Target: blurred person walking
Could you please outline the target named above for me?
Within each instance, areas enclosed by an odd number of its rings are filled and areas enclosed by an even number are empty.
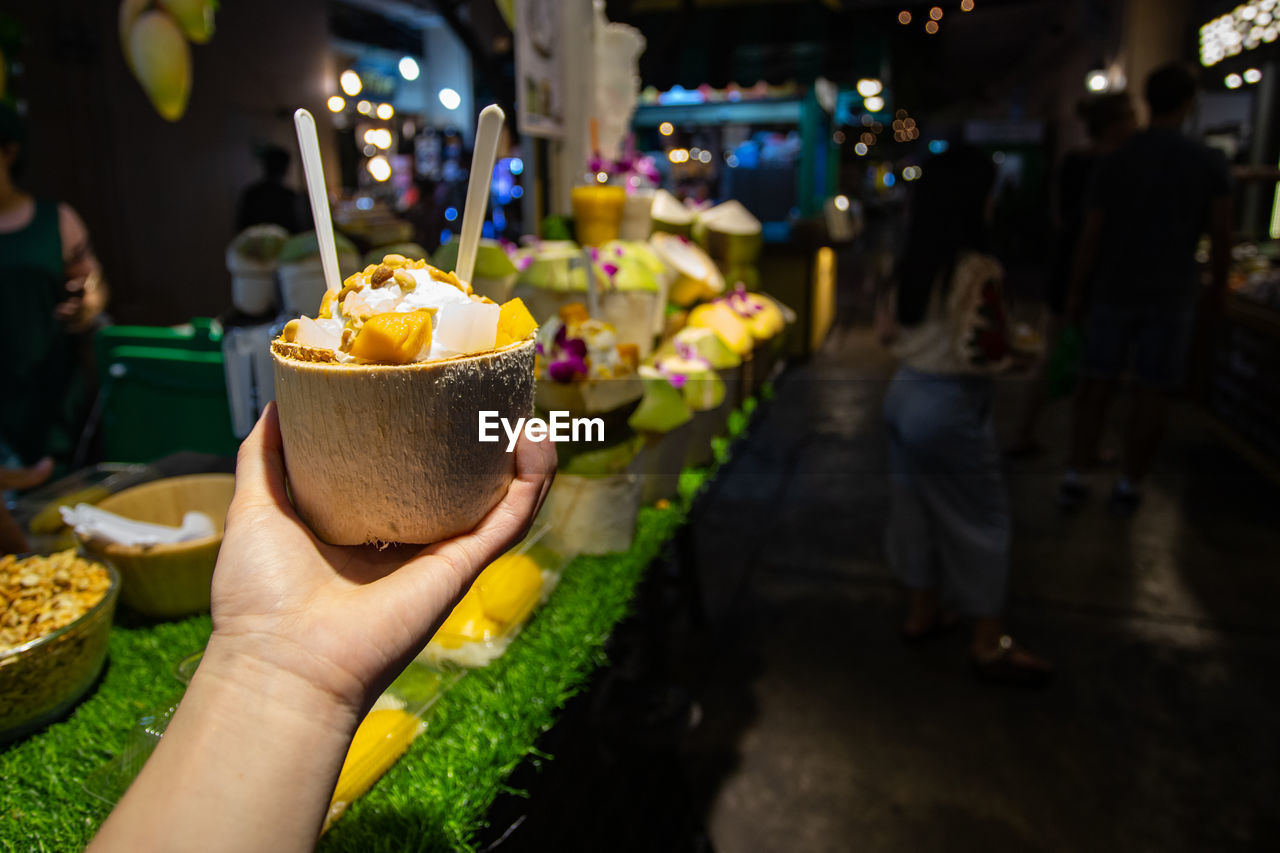
[[[1162,441],[1170,394],[1182,385],[1199,302],[1207,321],[1218,313],[1226,288],[1230,251],[1230,178],[1224,157],[1183,134],[1181,129],[1193,109],[1198,86],[1194,69],[1177,62],[1155,69],[1146,81],[1145,96],[1151,115],[1148,127],[1131,138],[1099,166],[1092,181],[1069,286],[1068,316],[1084,319],[1085,343],[1081,383],[1075,396],[1067,469],[1059,485],[1058,503],[1065,511],[1076,508],[1090,493],[1085,473],[1091,465],[1117,384],[1127,368],[1131,370],[1133,399],[1126,427],[1120,470],[1108,502],[1115,514],[1132,515],[1141,501],[1140,486]],[[1195,256],[1198,240],[1207,231],[1212,242],[1210,289],[1201,288]],[[1084,300],[1091,276],[1093,281],[1087,313]]]
[[[902,360],[886,395],[884,415],[889,435],[891,508],[886,541],[889,560],[909,592],[909,608],[902,631],[906,641],[922,640],[948,627],[953,621],[943,610],[944,595],[975,621],[969,650],[976,675],[1019,685],[1044,683],[1052,673],[1051,665],[1013,640],[1005,631],[1003,617],[1008,579],[1011,519],[991,417],[992,375],[1011,363],[1003,295],[1003,269],[987,251],[995,170],[989,158],[973,148],[957,146],[925,163],[897,279],[895,352]]]
[[[93,387],[92,334],[106,306],[108,291],[84,223],[70,206],[30,195],[15,184],[26,153],[24,127],[15,109],[7,103],[0,103],[0,304],[4,304],[7,327],[0,341],[0,447],[8,458],[0,458],[0,465],[30,465],[50,453],[65,461],[75,449],[84,417],[84,401]]]
[[[1113,152],[1134,133],[1137,127],[1137,118],[1131,98],[1127,92],[1115,92],[1084,99],[1078,104],[1076,112],[1085,125],[1088,138],[1088,146],[1067,152],[1060,164],[1053,187],[1054,213],[1057,229],[1050,265],[1046,299],[1048,318],[1045,339],[1045,354],[1053,354],[1063,335],[1072,260],[1084,220],[1086,195],[1093,173],[1103,158]],[[1008,454],[1014,458],[1034,456],[1045,452],[1037,434],[1039,422],[1049,395],[1048,356],[1039,365],[1030,383],[1016,442]],[[1089,295],[1087,283],[1081,302],[1087,304]]]
[[[261,149],[258,153],[263,169],[263,177],[243,190],[238,203],[236,227],[237,232],[257,224],[277,224],[293,235],[310,228],[309,214],[305,212],[305,201],[301,194],[283,184],[291,161],[290,154],[282,147],[271,145]]]

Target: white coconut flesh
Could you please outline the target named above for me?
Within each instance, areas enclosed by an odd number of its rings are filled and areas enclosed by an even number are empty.
[[[341,303],[334,305],[332,318],[299,318],[293,341],[308,347],[332,350],[337,361],[354,361],[340,347],[343,330],[348,318],[361,314],[402,313],[425,309],[433,311],[431,344],[416,355],[415,362],[422,362],[482,353],[493,349],[501,310],[499,305],[481,300],[447,281],[436,280],[426,269],[405,269],[414,278],[415,286],[407,292],[392,280],[378,288],[368,283],[346,294]]]
[[[654,195],[650,215],[651,219],[675,226],[688,226],[694,221],[694,212],[681,203],[676,197],[666,190],[658,190]]]
[[[337,545],[396,543],[429,544],[470,531],[502,498],[514,477],[514,455],[506,452],[505,441],[479,442],[478,413],[490,410],[513,423],[533,411],[534,341],[526,340],[483,354],[401,365],[335,363],[331,351],[277,341],[272,344],[277,403],[292,498],[301,517],[323,541]]]
[[[707,210],[699,218],[699,223],[707,229],[734,236],[754,236],[762,233],[762,223],[754,216],[738,201],[730,200]]]
[[[724,289],[723,277],[709,255],[698,246],[677,236],[659,232],[651,236],[651,245],[655,251],[677,274],[677,279],[670,289],[673,297],[700,286],[703,292],[695,294],[695,299],[705,295],[716,295]],[[687,304],[687,300],[679,299],[682,304]]]

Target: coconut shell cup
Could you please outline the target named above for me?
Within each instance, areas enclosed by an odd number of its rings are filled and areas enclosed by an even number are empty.
[[[339,546],[390,543],[430,544],[471,531],[503,497],[514,477],[515,453],[508,453],[505,432],[497,427],[498,442],[479,442],[479,411],[494,411],[512,423],[533,413],[534,343],[529,339],[489,353],[407,365],[341,364],[322,359],[321,352],[278,340],[272,344],[277,402],[292,499],[301,517],[322,541]]]

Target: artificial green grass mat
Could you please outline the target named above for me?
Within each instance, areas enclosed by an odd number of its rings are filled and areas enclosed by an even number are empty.
[[[584,687],[593,670],[607,662],[603,648],[614,626],[627,614],[636,587],[646,569],[685,520],[689,503],[729,454],[729,441],[716,441],[716,467],[684,471],[680,484],[681,497],[668,507],[641,509],[633,546],[624,553],[574,558],[548,603],[538,610],[504,655],[485,668],[468,673],[430,711],[428,729],[370,791],[358,800],[320,841],[320,851],[410,851],[472,848],[475,835],[486,826],[486,813],[512,771],[528,757],[542,760],[535,743],[554,723],[565,702]],[[110,806],[84,792],[84,779],[121,752],[139,717],[167,708],[181,697],[184,687],[173,672],[182,659],[203,649],[212,627],[206,614],[181,621],[139,626],[118,623],[112,630],[107,668],[101,680],[67,718],[0,751],[0,850],[68,851],[84,848],[108,813]],[[755,401],[750,400],[730,418],[731,435],[746,430]]]

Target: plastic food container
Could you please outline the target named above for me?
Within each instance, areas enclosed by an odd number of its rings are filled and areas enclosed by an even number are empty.
[[[229,474],[200,474],[163,479],[130,488],[99,501],[98,507],[131,519],[159,524],[179,526],[186,511],[198,511],[210,516],[217,530],[215,535],[186,542],[145,547],[82,541],[83,549],[97,559],[118,569],[123,583],[121,598],[128,607],[147,616],[170,618],[210,609],[211,580],[222,539],[225,518],[234,490],[234,476]]]
[[[0,743],[12,741],[29,734],[66,713],[92,685],[102,669],[107,653],[109,633],[121,584],[119,574],[109,565],[105,565],[111,583],[102,599],[76,620],[44,636],[0,654]]]

